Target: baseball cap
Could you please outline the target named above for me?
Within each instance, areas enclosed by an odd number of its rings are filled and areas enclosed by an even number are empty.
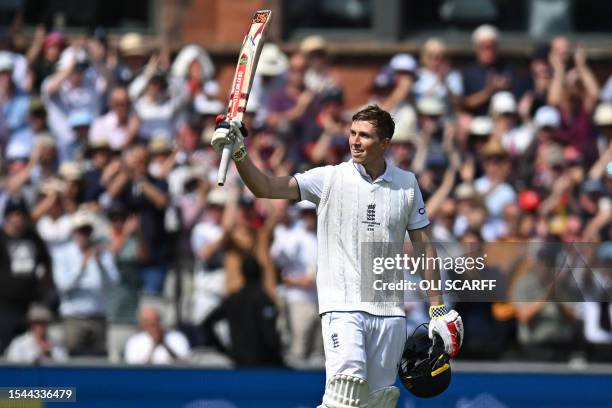
[[[0,72],[7,71],[12,71],[14,67],[14,62],[12,57],[9,52],[5,51],[0,51]]]
[[[76,212],[75,212],[71,218],[71,229],[74,230],[79,229],[85,227],[93,227],[93,218],[90,212],[86,210],[80,209]]]
[[[207,198],[207,203],[210,205],[223,206],[226,204],[227,200],[227,190],[219,188],[214,188],[208,193]]]
[[[374,76],[372,83],[372,88],[376,90],[381,90],[386,89],[393,86],[395,80],[393,70],[389,67],[384,67]]]
[[[598,126],[612,126],[612,103],[606,102],[598,105],[594,113],[593,119],[595,124]]]
[[[321,104],[335,103],[342,104],[344,100],[344,97],[342,89],[335,87],[327,89],[322,93],[320,101]]]
[[[467,200],[476,198],[479,195],[472,183],[467,182],[463,182],[458,185],[455,189],[454,195],[457,200]]]
[[[327,42],[322,36],[313,35],[305,38],[301,41],[300,46],[300,52],[304,54],[308,54],[317,51],[327,52]]]
[[[407,53],[400,53],[392,57],[389,64],[391,68],[396,72],[410,72],[414,73],[418,67],[417,63],[413,56]]]
[[[22,214],[29,215],[29,207],[25,200],[22,196],[11,196],[5,203],[4,213],[5,217],[10,213],[15,212],[21,212]]]
[[[65,161],[60,167],[59,171],[59,175],[64,179],[70,181],[74,181],[81,180],[83,172],[78,162],[74,161]]]
[[[419,113],[423,115],[436,116],[440,116],[444,114],[445,110],[445,106],[442,100],[438,98],[431,96],[423,96],[417,103],[417,109]]]
[[[5,156],[6,160],[15,160],[28,159],[32,152],[32,145],[29,144],[22,141],[15,141],[9,142],[5,152]]]
[[[78,110],[70,113],[68,119],[69,124],[72,128],[90,126],[94,119],[94,117],[89,111],[85,110]]]
[[[519,206],[526,211],[535,211],[539,206],[541,201],[538,193],[533,190],[525,190],[520,193],[518,199]]]
[[[479,116],[473,118],[470,124],[470,134],[474,136],[488,136],[492,133],[493,129],[493,122],[491,118],[487,116]]]
[[[507,91],[502,91],[494,94],[491,100],[491,112],[494,114],[517,113],[517,103],[515,98],[513,94]]]
[[[33,323],[40,322],[49,323],[53,320],[53,316],[50,310],[45,305],[33,303],[31,304],[27,313],[27,319],[29,323]]]
[[[50,33],[45,37],[43,45],[46,47],[56,45],[62,46],[63,45],[65,40],[63,35],[59,32],[55,31]]]
[[[277,76],[285,72],[288,68],[288,61],[287,57],[275,43],[266,43],[262,49],[257,67],[257,73],[266,76]]]
[[[145,55],[147,51],[144,42],[143,36],[137,33],[131,32],[123,35],[119,41],[119,49],[124,56],[141,56]]]
[[[559,113],[557,109],[551,106],[541,106],[536,112],[534,118],[534,124],[538,130],[544,127],[558,128],[561,124],[561,118]]]

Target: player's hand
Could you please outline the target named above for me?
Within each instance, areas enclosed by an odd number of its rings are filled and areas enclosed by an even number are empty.
[[[236,162],[240,162],[246,157],[247,153],[244,143],[244,138],[249,134],[244,124],[240,120],[235,120],[230,122],[226,121],[224,117],[219,117],[211,142],[212,147],[220,154],[227,143],[228,144],[232,145],[232,159]]]
[[[462,320],[458,313],[454,310],[448,311],[444,305],[438,306],[431,306],[429,312],[431,320],[429,324],[429,337],[433,338],[435,332],[437,334],[442,338],[446,353],[452,358],[456,357],[461,347],[464,334],[464,330]]]

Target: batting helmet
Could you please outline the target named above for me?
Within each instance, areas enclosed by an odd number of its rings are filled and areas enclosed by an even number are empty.
[[[443,392],[449,386],[451,379],[450,357],[444,351],[443,341],[439,336],[435,335],[433,340],[428,338],[428,325],[425,323],[417,327],[413,333],[407,340],[404,350],[399,369],[399,376],[406,389],[416,396],[422,398],[428,398],[436,396]]]

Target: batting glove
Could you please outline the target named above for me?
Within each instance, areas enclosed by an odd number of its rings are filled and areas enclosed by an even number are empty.
[[[224,116],[217,117],[217,124],[211,142],[212,147],[220,154],[227,143],[233,146],[231,156],[235,162],[241,162],[247,155],[247,151],[244,143],[244,139],[248,134],[248,132],[242,121],[236,120],[230,122],[226,121]]]
[[[433,339],[434,333],[438,334],[442,338],[446,353],[452,358],[456,357],[461,347],[464,334],[464,330],[462,320],[458,313],[454,310],[448,311],[444,305],[439,305],[437,306],[431,306],[429,312],[431,320],[429,324],[429,338]]]

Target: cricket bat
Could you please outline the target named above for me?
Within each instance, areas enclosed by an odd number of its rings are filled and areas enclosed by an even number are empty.
[[[254,14],[249,31],[244,38],[231,88],[228,106],[228,112],[226,116],[226,121],[231,121],[235,119],[241,120],[246,108],[257,64],[264,42],[264,36],[271,20],[271,10],[258,10]],[[218,186],[223,186],[225,182],[228,167],[231,157],[232,145],[226,145],[223,150],[219,167],[217,180]]]

